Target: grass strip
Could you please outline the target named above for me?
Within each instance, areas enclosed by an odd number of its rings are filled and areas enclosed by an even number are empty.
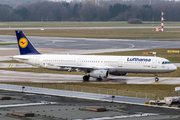
[[[166,31],[162,32],[157,32],[153,31],[150,29],[57,29],[33,30],[23,30],[24,33],[28,36],[40,36],[59,37],[66,37],[85,38],[100,38],[117,39],[157,39],[155,40],[164,39],[169,39],[170,42],[172,38],[173,39],[179,38],[178,39],[179,41],[180,35],[180,29],[178,28],[171,29],[167,28]],[[15,34],[14,30],[0,30],[0,34],[3,35],[15,35]],[[177,32],[172,32],[175,31]]]
[[[7,60],[5,61],[0,61],[0,63],[22,63],[16,60]]]
[[[0,46],[5,45],[14,45],[18,43],[1,43],[0,41]]]
[[[53,21],[47,22],[49,21],[44,22],[40,21],[33,21],[35,22],[29,21],[30,22],[26,21],[28,22],[0,22],[0,26],[1,28],[5,28],[22,27],[53,27],[133,27],[144,27],[149,26],[147,27],[152,27],[152,21],[143,21],[143,23],[141,24],[129,24],[125,21],[98,21],[82,22],[76,22],[70,21],[72,22],[64,21]],[[167,26],[180,26],[180,22],[165,21],[167,22],[163,23]],[[160,26],[161,22],[160,21],[158,22],[155,21],[154,24],[155,28]]]

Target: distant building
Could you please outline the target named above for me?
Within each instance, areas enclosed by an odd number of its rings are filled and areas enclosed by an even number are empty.
[[[47,1],[62,2],[69,2],[80,3],[91,2],[91,3],[96,5],[99,6],[105,4],[114,4],[118,3],[123,4],[130,4],[145,5],[159,4],[157,3],[162,4],[166,3],[166,4],[170,2],[179,2],[180,0],[45,0]]]
[[[91,3],[96,5],[99,6],[100,5],[100,1],[104,1],[102,0],[73,0],[73,2],[91,2]]]
[[[125,4],[138,4],[142,5],[147,4],[149,5],[159,3],[175,2],[179,2],[180,0],[71,0],[74,2],[91,2],[99,6],[100,5],[104,3],[109,4],[114,4],[118,3]]]

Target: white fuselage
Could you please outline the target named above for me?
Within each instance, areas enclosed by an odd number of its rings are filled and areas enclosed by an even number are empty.
[[[167,59],[159,57],[146,56],[111,56],[91,55],[52,55],[44,54],[41,54],[37,55],[21,55],[13,56],[13,58],[19,61],[27,63],[36,66],[44,68],[62,70],[61,67],[57,67],[62,65],[73,66],[80,66],[78,67],[84,66],[89,67],[93,67],[96,69],[105,69],[109,71],[109,73],[117,72],[124,73],[166,73],[175,71],[177,68],[176,66],[170,63]]]

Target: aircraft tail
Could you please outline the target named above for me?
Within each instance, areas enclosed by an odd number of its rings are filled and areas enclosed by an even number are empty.
[[[22,31],[15,31],[16,33],[17,40],[19,48],[20,53],[21,55],[36,54],[40,54],[33,46],[30,41],[29,41],[25,35]]]

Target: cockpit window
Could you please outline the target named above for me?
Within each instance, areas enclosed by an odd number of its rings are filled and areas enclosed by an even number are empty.
[[[163,64],[170,64],[172,63],[168,61],[164,61],[164,62],[161,63]]]

